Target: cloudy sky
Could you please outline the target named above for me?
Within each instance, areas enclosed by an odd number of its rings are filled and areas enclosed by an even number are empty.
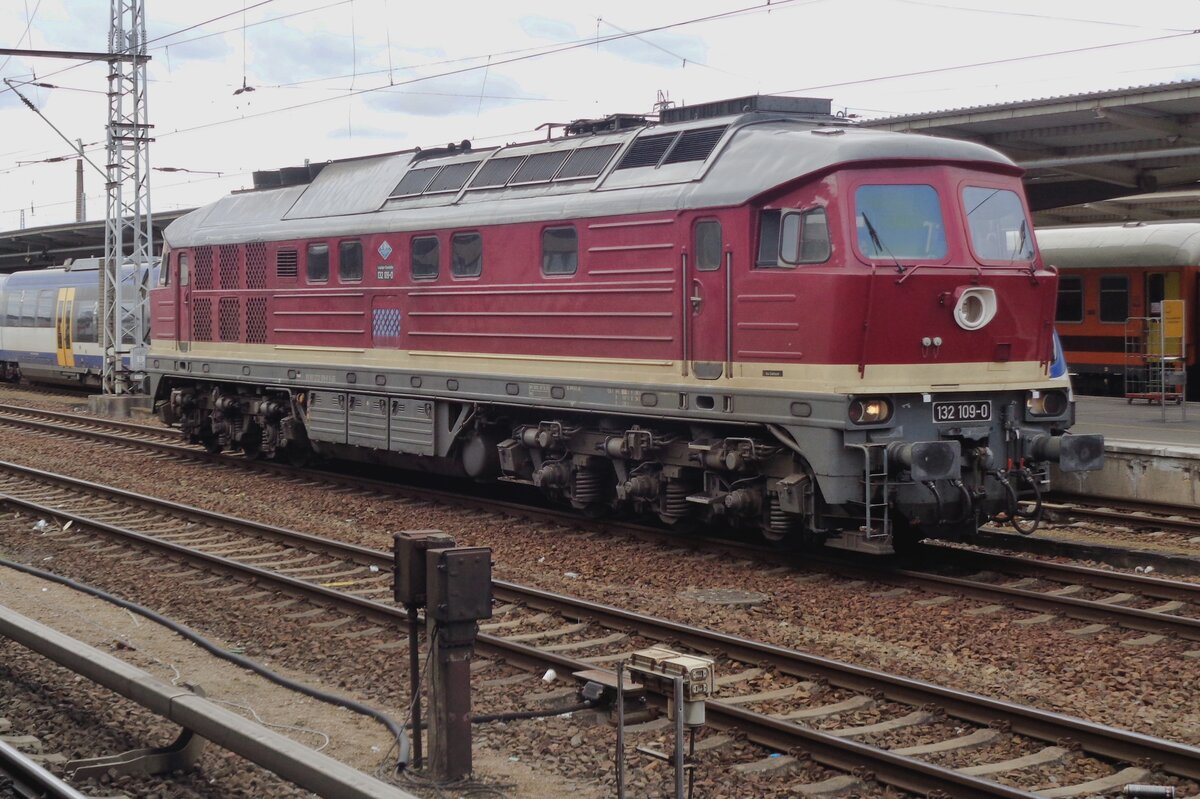
[[[1099,0],[949,0],[624,0],[532,0],[429,2],[394,0],[145,0],[150,43],[149,108],[156,139],[151,148],[152,173],[152,206],[162,210],[199,205],[250,183],[252,171],[472,139],[478,147],[542,137],[537,126],[620,112],[649,113],[661,94],[680,104],[772,92],[832,98],[836,111],[874,117],[1200,78],[1200,1],[1158,0],[1136,3]],[[2,56],[0,73],[46,117],[39,119],[6,84],[0,86],[0,230],[40,226],[73,220],[75,168],[71,149],[55,131],[82,142],[95,164],[104,165],[107,65]],[[107,51],[109,0],[0,0],[0,47]],[[85,175],[88,219],[102,217],[105,202],[101,176],[89,167]]]

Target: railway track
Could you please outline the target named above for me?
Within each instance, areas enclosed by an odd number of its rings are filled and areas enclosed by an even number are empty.
[[[565,674],[611,664],[636,648],[662,641],[717,657],[722,678],[721,693],[708,709],[709,722],[719,729],[736,729],[757,744],[775,752],[801,750],[823,764],[847,773],[866,768],[882,783],[921,794],[939,791],[954,797],[1027,797],[1035,795],[1020,786],[1022,771],[1072,762],[1073,752],[1058,743],[1070,738],[1085,755],[1116,761],[1102,777],[1115,784],[1151,780],[1156,773],[1136,763],[1151,763],[1171,777],[1200,781],[1200,749],[768,645],[497,580],[493,588],[500,608],[479,639],[479,651],[488,657],[538,671],[551,667]],[[0,490],[8,494],[8,503],[59,521],[44,533],[61,542],[93,548],[95,532],[120,538],[122,550],[130,545],[303,598],[388,628],[404,628],[406,611],[389,604],[391,554],[230,517],[4,463],[0,468]],[[997,723],[1029,740],[1027,755],[970,769],[937,764],[995,738]],[[1077,796],[1099,788],[1074,784],[1039,794],[1045,796]],[[845,723],[866,709],[882,720],[868,724]],[[995,782],[987,776],[1001,776],[1017,785]]]
[[[974,569],[975,574],[950,575],[931,570],[898,568],[891,560],[878,565],[862,558],[849,559],[824,552],[806,551],[782,554],[758,545],[720,539],[688,539],[690,543],[745,557],[787,563],[799,569],[824,568],[847,576],[927,591],[934,601],[948,594],[1039,614],[1042,622],[1058,616],[1085,621],[1092,625],[1113,625],[1157,636],[1169,636],[1200,642],[1200,585],[1096,569],[925,544],[915,561]],[[642,525],[611,520],[584,519],[571,512],[448,491],[405,485],[231,456],[211,455],[198,446],[182,443],[174,430],[127,422],[0,405],[0,421],[49,434],[78,436],[121,448],[141,448],[166,456],[205,461],[225,469],[265,471],[298,485],[318,480],[345,491],[393,498],[397,501],[431,501],[545,521],[568,528],[627,534],[678,545],[678,535]],[[1149,555],[1125,551],[1125,560],[1145,563]],[[1060,542],[1052,554],[1071,556],[1072,548]],[[991,532],[989,541],[1003,545],[1007,534]],[[1095,553],[1094,548],[1081,545],[1076,556],[1084,558]],[[1001,581],[997,575],[1012,575],[1016,580]],[[1185,560],[1180,571],[1197,564]]]
[[[1113,524],[1136,529],[1141,528],[1176,532],[1200,537],[1200,521],[1188,514],[1188,509],[1172,506],[1085,497],[1055,492],[1051,498],[1056,501],[1045,502],[1044,511],[1054,516]]]

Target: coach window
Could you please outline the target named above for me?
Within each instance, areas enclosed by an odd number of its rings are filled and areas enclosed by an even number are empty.
[[[789,211],[783,215],[780,236],[780,257],[783,262],[792,265],[825,263],[831,256],[830,238],[826,213],[824,208],[819,207],[802,211]]]
[[[919,184],[860,185],[855,192],[855,219],[859,252],[867,259],[945,260],[947,253],[947,243],[938,194],[932,186]]]
[[[37,312],[36,327],[51,327],[53,314],[55,305],[56,293],[53,289],[43,289],[38,292]]]
[[[452,247],[451,276],[457,278],[477,277],[481,275],[482,267],[482,239],[480,233],[455,233],[452,238]]]
[[[362,280],[363,272],[363,264],[362,245],[360,241],[344,241],[339,244],[339,253],[338,270],[339,280],[343,282],[356,282]]]
[[[1100,276],[1099,297],[1099,316],[1101,322],[1112,323],[1125,323],[1129,316],[1129,278],[1125,275]]]
[[[1081,277],[1060,275],[1057,301],[1056,318],[1057,322],[1078,323],[1083,322],[1083,286]]]
[[[411,244],[411,276],[413,280],[433,280],[438,277],[440,269],[440,255],[439,238],[432,236],[413,237]]]
[[[329,248],[327,244],[309,244],[307,248],[306,271],[308,283],[320,283],[327,282],[329,278]]]
[[[717,220],[703,220],[696,223],[695,228],[695,266],[698,271],[715,271],[720,269],[723,246],[721,223]]]
[[[7,296],[4,322],[6,327],[19,327],[21,314],[21,292],[6,292]]]
[[[542,274],[547,275],[574,275],[578,267],[578,239],[576,230],[573,226],[546,228],[542,234]]]

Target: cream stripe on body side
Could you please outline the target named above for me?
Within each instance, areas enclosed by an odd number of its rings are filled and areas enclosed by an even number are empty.
[[[862,394],[984,392],[1001,390],[1062,388],[1062,381],[1049,378],[1046,367],[1037,362],[931,363],[890,365],[868,365],[862,376],[856,365],[814,365],[761,362],[734,362],[733,377],[710,380],[681,376],[680,361],[659,360],[577,359],[565,357],[347,348],[213,342],[192,342],[187,352],[179,352],[173,340],[155,340],[149,357],[176,360],[213,359],[252,364],[309,363],[316,367],[355,370],[387,369],[452,375],[475,374],[545,382],[576,380],[662,388],[666,386],[715,391],[732,389],[810,393]]]

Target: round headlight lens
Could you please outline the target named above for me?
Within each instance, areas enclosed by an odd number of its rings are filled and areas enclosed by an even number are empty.
[[[856,424],[873,424],[885,422],[890,418],[892,412],[890,402],[883,398],[864,398],[854,400],[850,403],[848,414],[850,421]]]
[[[1055,417],[1060,416],[1067,411],[1069,404],[1069,399],[1065,391],[1051,390],[1052,391],[1033,392],[1027,398],[1026,407],[1029,415],[1043,417]]]

